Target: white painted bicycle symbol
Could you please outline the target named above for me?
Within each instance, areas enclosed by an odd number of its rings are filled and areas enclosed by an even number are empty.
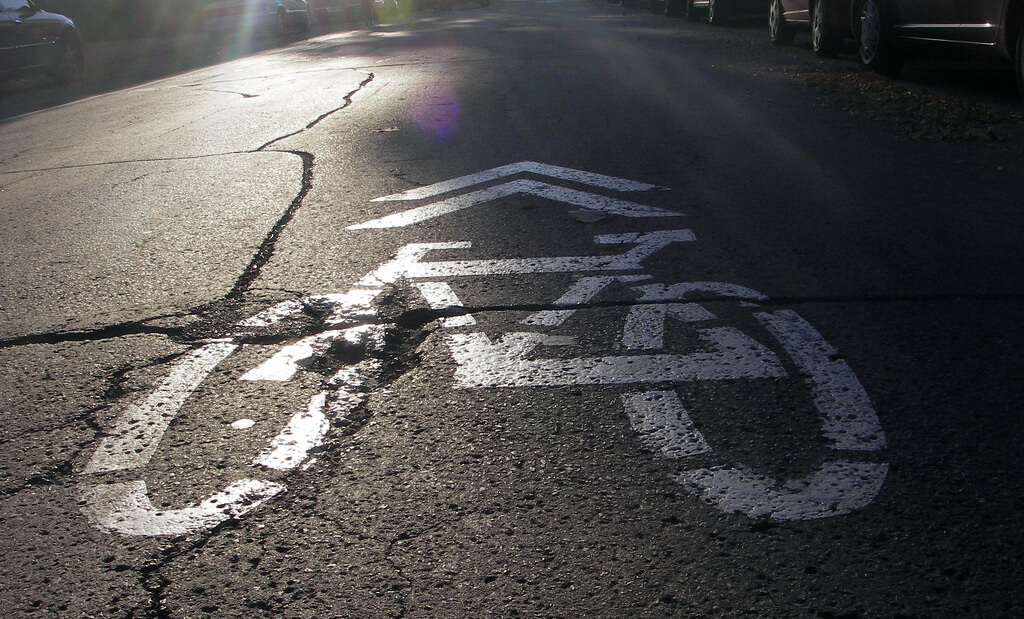
[[[572,385],[639,386],[621,395],[621,402],[642,444],[666,458],[681,461],[716,453],[679,396],[677,386],[703,383],[750,384],[788,377],[786,366],[795,368],[817,414],[821,438],[831,452],[812,473],[780,483],[740,462],[683,469],[676,478],[720,510],[779,520],[815,519],[850,513],[870,503],[881,489],[889,467],[870,459],[887,447],[885,437],[865,390],[847,364],[811,325],[791,310],[755,311],[753,317],[773,339],[772,348],[735,326],[724,324],[699,298],[727,299],[751,307],[768,300],[761,292],[722,282],[659,283],[643,272],[643,261],[669,245],[696,240],[688,229],[597,236],[595,242],[606,248],[625,248],[619,253],[576,256],[425,261],[431,252],[468,249],[470,242],[409,244],[347,291],[282,302],[238,323],[236,332],[208,342],[173,363],[169,373],[143,401],[126,406],[83,470],[82,511],[99,529],[126,535],[181,535],[241,517],[286,489],[268,473],[310,467],[334,423],[342,423],[366,400],[368,384],[381,372],[380,360],[371,355],[320,380],[304,409],[292,412],[287,424],[250,463],[250,474],[231,482],[197,504],[175,509],[156,509],[150,499],[145,472],[171,422],[218,365],[243,348],[265,349],[249,342],[250,331],[268,327],[312,309],[321,317],[317,326],[297,340],[278,347],[238,380],[286,384],[341,341],[368,351],[381,351],[387,325],[382,325],[372,304],[401,279],[415,286],[438,316],[457,367],[454,386],[464,389],[539,388]],[[524,276],[559,273],[576,279],[548,308],[525,317],[518,328],[493,340],[477,329],[449,281],[468,277]],[[532,181],[514,181],[351,227],[357,229],[407,225],[519,192],[628,217],[673,217],[676,213]],[[637,296],[628,308],[615,355],[541,356],[538,350],[569,349],[576,343],[572,335],[550,335],[612,284],[630,287]],[[419,199],[520,173],[542,174],[617,191],[649,191],[652,186],[525,161],[402,194],[393,199]],[[686,352],[668,351],[666,324],[677,323],[695,332],[700,349]]]

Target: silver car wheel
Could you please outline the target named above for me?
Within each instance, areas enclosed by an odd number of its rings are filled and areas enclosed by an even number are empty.
[[[772,0],[770,4],[769,17],[769,27],[770,43],[777,45],[786,45],[792,43],[795,34],[791,25],[786,22],[782,5],[780,0]]]
[[[861,60],[865,65],[869,65],[875,60],[879,48],[881,22],[878,4],[873,0],[867,0],[862,7],[860,18],[860,32],[859,43]]]
[[[822,15],[821,0],[815,0],[814,8],[815,8],[812,20],[812,43],[815,50],[820,49],[823,36],[823,27],[824,27]]]

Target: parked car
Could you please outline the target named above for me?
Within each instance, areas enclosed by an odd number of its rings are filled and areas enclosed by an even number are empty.
[[[204,6],[203,17],[204,29],[208,31],[241,30],[251,31],[274,32],[284,35],[296,32],[305,32],[311,28],[311,16],[308,3],[304,0],[216,0]]]
[[[80,79],[84,66],[84,56],[82,40],[72,20],[62,15],[41,10],[29,0],[0,0],[0,79],[35,74],[48,74],[60,83],[65,84]]]
[[[965,57],[981,57],[1012,62],[1015,66],[1016,80],[1019,91],[1024,98],[1024,38],[1021,34],[1024,23],[1024,0],[854,0],[852,7],[852,27],[858,46],[859,61],[864,66],[883,74],[894,75],[899,71],[904,58],[918,48],[943,48]]]
[[[696,21],[705,16],[711,25],[723,25],[728,21],[742,16],[763,14],[765,8],[763,0],[665,0],[665,13],[671,15],[682,14],[690,21]]]
[[[824,57],[831,57],[838,54],[845,39],[852,37],[849,0],[770,0],[769,19],[769,28],[770,40],[773,44],[786,45],[791,44],[798,29],[809,29],[811,33],[812,45],[815,54]]]

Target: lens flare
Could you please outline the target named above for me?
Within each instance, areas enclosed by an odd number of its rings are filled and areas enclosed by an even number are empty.
[[[426,137],[432,141],[441,142],[451,139],[458,131],[460,123],[460,107],[456,96],[452,88],[444,83],[426,92],[411,105],[411,113],[413,122]]]

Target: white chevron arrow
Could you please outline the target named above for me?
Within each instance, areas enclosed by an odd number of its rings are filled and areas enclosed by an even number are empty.
[[[375,199],[374,201],[412,200],[427,198],[446,193],[509,176],[525,173],[531,173],[559,179],[623,192],[634,191],[668,190],[663,187],[579,170],[527,161],[524,161],[495,168],[395,194]]]
[[[582,191],[570,189],[532,180],[514,180],[509,182],[457,196],[348,227],[349,230],[404,227],[432,219],[447,214],[516,194],[528,194],[576,206],[585,209],[634,218],[677,217],[680,213]]]

